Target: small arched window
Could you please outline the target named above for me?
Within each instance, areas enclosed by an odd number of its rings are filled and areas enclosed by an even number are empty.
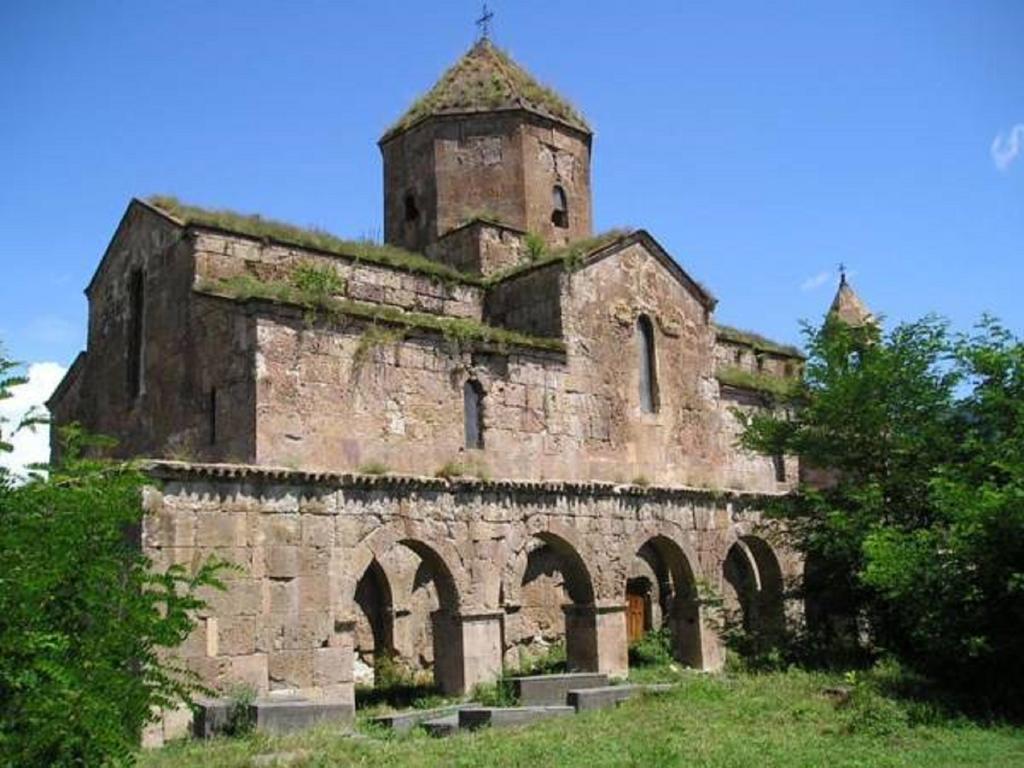
[[[484,448],[483,429],[483,405],[484,391],[479,382],[474,380],[467,380],[464,385],[464,420],[465,448],[470,449],[480,449]]]
[[[551,220],[555,227],[562,228],[568,228],[569,224],[569,215],[567,197],[562,185],[554,185],[552,192],[552,211]]]
[[[639,315],[637,322],[637,341],[639,349],[639,390],[641,410],[646,413],[656,413],[658,409],[658,395],[654,333],[653,325],[647,315]]]
[[[404,198],[404,206],[405,222],[414,222],[419,218],[419,213],[413,193],[409,191]]]

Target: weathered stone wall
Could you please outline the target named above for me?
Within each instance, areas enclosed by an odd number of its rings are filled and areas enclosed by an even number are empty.
[[[729,368],[752,374],[762,374],[782,378],[794,378],[799,372],[803,360],[790,355],[785,355],[767,350],[757,349],[752,345],[719,338],[716,343],[714,353],[718,369]]]
[[[193,251],[177,227],[140,204],[131,205],[88,290],[90,312],[87,348],[75,374],[74,386],[56,396],[51,403],[56,426],[77,420],[93,432],[117,438],[116,455],[250,461],[254,453],[253,322],[233,304],[193,296]],[[137,270],[142,276],[143,294],[140,392],[131,393],[128,374],[131,326],[130,283]]]
[[[676,612],[679,657],[705,669],[721,665],[722,650],[696,593],[700,584],[722,591],[726,558],[736,541],[763,542],[786,581],[800,574],[801,562],[779,543],[772,529],[760,524],[758,496],[594,484],[506,483],[326,475],[236,467],[162,464],[150,469],[162,486],[146,491],[143,547],[159,569],[178,562],[194,569],[208,556],[236,563],[241,570],[227,574],[228,592],[212,592],[197,629],[178,654],[212,686],[226,689],[242,681],[259,691],[292,690],[310,696],[351,702],[355,650],[360,641],[357,585],[369,568],[381,565],[396,612],[423,615],[433,604],[401,605],[426,581],[432,582],[438,609],[433,615],[435,675],[453,691],[498,675],[502,657],[521,637],[517,615],[552,598],[551,589],[538,601],[528,555],[541,542],[558,557],[533,566],[561,572],[567,609],[564,620],[572,663],[621,675],[626,665],[624,602],[627,578],[637,573],[636,558],[644,551],[656,553],[681,606]],[[423,567],[430,578],[414,575]]]
[[[527,262],[529,257],[525,241],[526,237],[524,232],[488,221],[476,220],[447,232],[436,242],[427,247],[426,253],[430,257],[453,268],[469,274],[489,276]]]
[[[542,237],[549,245],[557,246],[589,236],[592,232],[590,176],[590,138],[566,128],[560,124],[532,118],[523,125],[524,186],[526,199],[526,229]],[[553,187],[557,184],[562,187],[567,197],[568,207],[568,226],[564,228],[555,226],[552,220]]]
[[[540,470],[535,458],[543,449],[543,431],[539,414],[526,415],[528,391],[537,403],[542,402],[549,371],[557,375],[561,354],[515,349],[506,354],[477,352],[435,333],[413,331],[399,337],[361,320],[342,318],[335,324],[309,326],[301,313],[280,310],[258,318],[257,394],[257,461],[263,464],[344,471],[376,463],[388,471],[432,475],[449,463],[469,464],[467,471],[506,477],[530,477]],[[484,450],[465,449],[463,413],[463,384],[472,377],[484,387]]]
[[[590,139],[583,134],[533,114],[522,112],[498,112],[487,114],[430,119],[386,141],[381,147],[384,161],[386,241],[421,252],[447,232],[480,215],[523,231],[535,232],[553,246],[591,234],[590,169]],[[569,200],[568,226],[563,229],[552,224],[553,185],[561,184]],[[406,221],[405,196],[414,194],[420,218],[415,222]]]
[[[479,320],[482,315],[483,289],[477,286],[449,281],[445,282],[433,277],[333,255],[210,231],[200,231],[195,234],[194,243],[197,282],[214,281],[247,275],[262,281],[288,281],[296,266],[306,263],[334,269],[345,285],[343,297],[357,301],[412,311]]]
[[[434,139],[432,132],[424,130],[411,130],[398,135],[380,146],[383,158],[384,241],[417,252],[422,252],[442,234],[437,228],[438,208],[437,178],[435,174]],[[413,219],[406,218],[405,198],[411,195],[419,214]]]
[[[493,286],[485,295],[484,314],[487,321],[492,324],[539,336],[561,337],[562,333],[562,264],[555,263],[547,266],[541,266],[507,279]]]
[[[638,242],[574,273],[547,266],[512,280],[487,313],[525,306],[519,328],[535,317],[534,333],[564,334],[569,351],[564,355],[516,347],[488,352],[429,331],[390,331],[351,317],[310,325],[300,312],[281,308],[260,310],[256,333],[257,463],[350,472],[374,463],[387,471],[431,475],[454,462],[470,473],[507,478],[638,481],[776,492],[780,488],[770,459],[743,454],[736,448],[736,420],[721,400],[715,375],[714,330],[701,303]],[[643,414],[639,404],[638,316],[649,316],[655,330],[658,412]],[[483,388],[484,449],[465,449],[463,387],[471,378]]]
[[[718,401],[713,359],[714,330],[700,301],[665,270],[639,242],[571,274],[562,295],[564,331],[569,345],[569,375],[563,389],[571,411],[586,414],[584,453],[591,476],[628,482],[635,479],[718,488],[732,456],[716,439]],[[642,412],[640,400],[640,343],[638,339],[638,318],[646,315],[654,330],[657,406],[655,414]],[[755,483],[748,490],[770,490]]]

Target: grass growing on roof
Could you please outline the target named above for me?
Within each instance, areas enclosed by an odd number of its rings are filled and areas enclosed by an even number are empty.
[[[443,281],[479,285],[479,279],[410,251],[390,245],[376,243],[366,240],[347,240],[317,228],[304,228],[254,214],[244,214],[224,209],[208,209],[186,204],[171,196],[151,196],[146,202],[189,224],[208,227],[254,238],[267,239],[283,244],[313,249],[364,262],[379,264],[436,278]]]
[[[321,312],[328,318],[339,315],[354,317],[404,328],[415,328],[439,333],[447,339],[459,343],[482,343],[502,350],[510,345],[564,353],[566,347],[561,339],[533,336],[487,325],[471,319],[449,317],[409,311],[303,291],[293,283],[281,281],[261,281],[248,274],[215,280],[202,279],[196,287],[202,292],[241,301],[259,299],[301,307],[307,310],[307,318],[314,318]]]
[[[524,108],[543,113],[584,131],[590,131],[585,120],[569,102],[550,88],[539,83],[503,51],[486,40],[478,43],[443,74],[436,84],[413,104],[398,121],[385,132],[385,139],[409,127],[425,117],[436,114]]]
[[[719,339],[742,344],[752,347],[755,352],[764,351],[794,357],[803,358],[803,355],[796,346],[781,344],[754,332],[718,324],[716,328],[716,334]]]
[[[718,370],[717,379],[723,384],[733,387],[757,391],[782,397],[794,395],[799,385],[799,381],[761,373],[754,373],[738,368],[729,366]]]

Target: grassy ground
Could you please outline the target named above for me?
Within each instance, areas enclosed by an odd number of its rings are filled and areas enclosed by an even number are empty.
[[[887,698],[869,681],[795,671],[762,675],[673,673],[680,685],[669,694],[637,698],[616,709],[579,715],[569,720],[548,721],[521,729],[486,731],[440,740],[419,733],[397,738],[370,731],[369,738],[349,738],[327,727],[276,739],[258,735],[203,744],[183,743],[141,756],[142,768],[221,768],[248,766],[255,755],[300,751],[294,766],[567,766],[871,766],[1024,766],[1024,730],[1003,726],[984,726],[940,712],[931,705]],[[842,684],[853,691],[847,703],[839,704],[825,690]]]

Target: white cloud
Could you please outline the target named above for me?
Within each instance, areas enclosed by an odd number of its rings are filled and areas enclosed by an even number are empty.
[[[830,280],[832,273],[828,271],[822,271],[804,280],[800,286],[800,290],[806,292],[812,291],[820,287]]]
[[[56,362],[41,362],[29,365],[26,375],[28,380],[25,384],[11,388],[11,398],[0,400],[0,416],[8,419],[4,434],[16,425],[33,406],[42,406],[53,392],[67,370]],[[13,445],[13,452],[0,454],[0,464],[19,474],[23,473],[26,466],[33,463],[47,461],[49,457],[49,428],[41,425],[33,430],[24,429],[8,439]]]
[[[1006,172],[1024,150],[1024,123],[1017,123],[1006,134],[1000,132],[993,140],[990,151],[993,162],[999,171]]]

